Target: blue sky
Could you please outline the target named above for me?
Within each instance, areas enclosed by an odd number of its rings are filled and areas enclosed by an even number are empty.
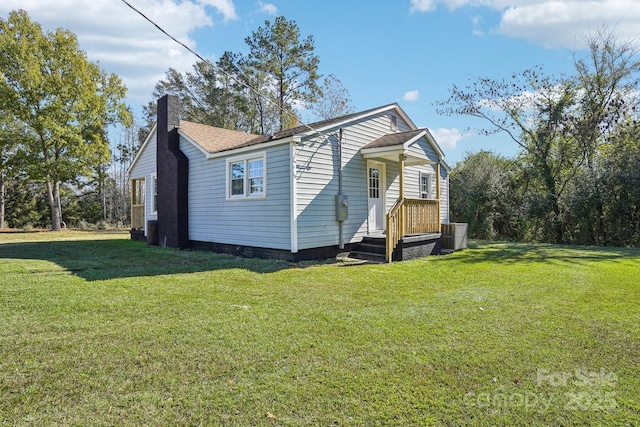
[[[467,128],[483,125],[471,118],[439,116],[436,112],[435,102],[446,98],[452,84],[463,85],[480,77],[498,78],[537,65],[542,66],[547,74],[571,73],[573,51],[583,48],[581,35],[593,32],[605,24],[613,27],[623,41],[635,39],[640,35],[640,0],[607,0],[579,1],[545,0],[397,0],[390,1],[332,0],[315,1],[301,0],[243,1],[238,0],[128,0],[172,34],[214,62],[225,51],[246,53],[245,38],[268,20],[280,15],[297,22],[303,36],[313,35],[322,75],[335,74],[349,91],[355,108],[363,110],[397,101],[418,126],[430,129],[442,147],[449,163],[453,165],[469,152],[487,149],[509,156],[516,154],[515,144],[500,136],[484,137],[465,132]],[[119,0],[58,0],[54,2],[39,0],[3,0],[0,6],[0,16],[6,17],[11,10],[23,8],[46,29],[64,27],[77,34],[81,47],[92,61],[98,61],[107,71],[119,74],[129,89],[128,103],[137,111],[150,99],[154,85],[170,66],[186,72],[197,59],[168,39]]]

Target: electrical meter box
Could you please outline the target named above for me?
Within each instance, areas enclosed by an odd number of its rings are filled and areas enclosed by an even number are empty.
[[[336,221],[343,221],[348,219],[348,209],[349,201],[347,195],[335,195],[336,209]]]

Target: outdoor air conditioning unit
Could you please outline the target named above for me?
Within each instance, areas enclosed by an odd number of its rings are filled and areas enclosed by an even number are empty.
[[[467,248],[467,223],[444,223],[442,226],[442,250],[451,250],[455,251]]]

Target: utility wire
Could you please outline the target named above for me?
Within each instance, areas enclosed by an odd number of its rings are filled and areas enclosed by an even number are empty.
[[[209,60],[204,58],[198,53],[166,31],[150,18],[126,0],[120,0],[126,5],[154,26],[165,35],[202,61],[207,63],[215,69],[244,87],[257,96],[263,99],[281,111],[297,121],[303,126],[322,137],[328,137],[326,135],[300,120],[295,115],[283,108],[272,100],[266,97],[258,91],[225,70],[217,66]],[[195,100],[201,105],[199,101]]]

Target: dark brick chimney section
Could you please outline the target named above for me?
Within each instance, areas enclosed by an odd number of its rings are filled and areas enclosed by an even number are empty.
[[[189,247],[188,217],[188,158],[180,151],[178,129],[180,122],[180,105],[178,97],[171,95],[165,95],[157,101],[157,178],[158,188],[157,203],[158,225],[158,244],[163,247],[184,248]]]

